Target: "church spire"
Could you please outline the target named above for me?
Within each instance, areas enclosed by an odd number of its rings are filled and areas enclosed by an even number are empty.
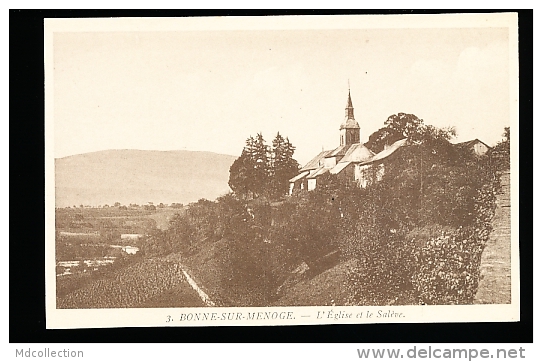
[[[340,127],[340,145],[342,146],[354,144],[360,142],[360,127],[354,117],[354,109],[352,103],[350,91],[350,87],[349,87],[347,103],[345,110],[345,118]]]
[[[345,109],[345,117],[347,120],[350,119],[354,120],[354,109],[352,103],[350,92],[350,88],[349,90],[348,95],[347,105]]]

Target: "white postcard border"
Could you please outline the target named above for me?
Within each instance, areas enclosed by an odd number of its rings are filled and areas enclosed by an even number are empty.
[[[45,99],[45,184],[46,208],[45,212],[46,322],[47,329],[152,326],[206,326],[235,325],[241,326],[270,325],[300,325],[374,323],[470,322],[519,321],[519,215],[518,211],[519,163],[519,123],[518,44],[517,13],[495,13],[488,14],[402,15],[291,16],[182,18],[56,19],[45,19]],[[512,249],[511,258],[512,302],[508,305],[430,306],[367,306],[345,307],[336,306],[300,307],[229,308],[173,308],[123,309],[84,309],[70,310],[56,309],[55,240],[54,122],[53,36],[55,32],[132,31],[188,31],[229,30],[302,29],[459,28],[457,27],[504,27],[509,28],[510,82],[511,172],[511,221]],[[381,314],[391,311],[395,317],[376,317],[381,310]],[[191,320],[180,320],[191,314]],[[195,320],[195,313],[199,313],[200,320]],[[369,319],[366,312],[374,314]],[[221,320],[225,312],[226,320]],[[228,320],[233,312],[233,320]]]

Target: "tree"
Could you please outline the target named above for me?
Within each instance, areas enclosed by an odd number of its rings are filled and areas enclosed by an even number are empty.
[[[251,186],[249,183],[250,173],[253,166],[253,162],[250,153],[245,147],[242,152],[240,157],[235,160],[231,166],[229,171],[230,173],[229,181],[228,183],[233,192],[243,198],[248,198],[251,191]]]
[[[403,134],[391,128],[387,127],[383,127],[369,136],[368,142],[364,145],[376,154],[384,150],[385,146],[393,143],[403,138],[404,138]]]
[[[385,145],[389,145],[403,138],[407,138],[410,145],[428,144],[439,144],[448,143],[449,140],[456,136],[456,132],[455,128],[451,127],[438,128],[430,125],[425,125],[423,120],[412,114],[399,113],[394,115],[389,116],[385,123],[385,127],[380,129],[372,134],[369,138],[367,145],[373,152],[378,153],[384,149]]]
[[[230,168],[230,172],[229,185],[235,194],[245,199],[250,199],[262,196],[277,198],[287,193],[288,189],[288,180],[297,174],[300,165],[293,158],[295,147],[289,142],[288,138],[284,138],[278,133],[273,142],[272,148],[266,145],[263,136],[259,133],[255,138],[251,136],[247,140],[240,157],[236,159]]]
[[[277,135],[273,141],[272,146],[272,160],[271,167],[272,173],[271,177],[270,190],[271,194],[275,197],[279,197],[288,193],[289,183],[289,179],[295,176],[299,171],[299,164],[293,157],[295,147],[290,142],[288,138],[284,139],[278,132]]]
[[[277,222],[272,231],[274,238],[280,240],[291,252],[297,262],[304,261],[311,266],[320,258],[336,249],[335,241],[336,241],[341,220],[341,201],[337,194],[338,186],[337,176],[326,173],[319,178],[315,191],[301,193],[291,198],[281,206],[278,213],[283,222]]]
[[[252,190],[257,196],[264,194],[268,189],[270,179],[271,169],[270,165],[269,148],[266,144],[261,133],[258,133],[252,149],[252,154],[253,168],[249,179]]]
[[[240,157],[236,159],[230,168],[230,174],[229,185],[235,193],[244,198],[252,198],[262,193],[266,188],[268,182],[269,170],[267,151],[267,147],[262,135],[258,134],[257,138],[249,137],[242,152]]]
[[[409,138],[418,133],[420,133],[420,131],[423,127],[423,121],[416,116],[412,114],[399,113],[391,116],[385,121],[385,126],[390,129],[395,131],[403,135],[404,137]]]
[[[386,168],[392,168],[385,173],[393,175],[390,171],[397,167],[404,173],[409,167],[412,171],[424,173],[424,169],[429,169],[436,166],[455,162],[464,157],[471,158],[467,155],[458,155],[459,151],[448,141],[457,135],[455,128],[451,127],[438,128],[431,125],[426,125],[423,120],[412,114],[399,113],[388,117],[385,123],[385,127],[378,130],[369,137],[369,143],[375,152],[381,151],[386,144],[391,144],[400,139],[407,138],[407,151],[400,152],[401,162],[386,162]],[[392,158],[397,158],[396,152]],[[412,175],[412,172],[407,173]]]

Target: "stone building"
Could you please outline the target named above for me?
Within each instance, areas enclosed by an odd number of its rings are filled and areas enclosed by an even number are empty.
[[[334,149],[320,152],[301,169],[299,174],[290,180],[290,195],[295,190],[312,190],[316,188],[317,181],[318,177],[328,172],[332,174],[338,174],[349,180],[356,181],[359,177],[359,173],[356,169],[362,163],[371,159],[375,154],[361,143],[360,127],[354,116],[354,109],[349,90],[345,113],[345,117],[339,128],[339,146]]]
[[[316,188],[318,177],[327,173],[335,174],[347,181],[350,181],[357,184],[361,187],[366,187],[368,180],[368,175],[376,172],[377,179],[383,175],[385,159],[390,156],[398,149],[406,144],[406,139],[400,140],[391,145],[387,146],[382,152],[375,154],[363,144],[360,142],[361,138],[360,127],[354,116],[354,109],[351,98],[350,90],[349,90],[344,119],[339,128],[339,146],[334,149],[320,152],[301,169],[298,175],[289,180],[290,184],[290,195],[296,190],[312,190]]]

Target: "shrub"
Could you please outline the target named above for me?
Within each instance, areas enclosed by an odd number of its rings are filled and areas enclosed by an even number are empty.
[[[274,214],[278,215],[270,232],[274,241],[281,243],[290,250],[298,261],[304,261],[310,263],[337,248],[336,243],[341,221],[339,201],[336,195],[327,189],[317,187],[316,191],[301,194],[278,206]]]
[[[401,235],[394,234],[375,227],[364,228],[360,235],[353,235],[356,239],[363,240],[362,247],[358,256],[359,264],[349,273],[346,287],[350,290],[349,304],[358,305],[379,305],[402,304],[413,304],[413,289],[410,277],[414,268],[413,245],[405,242]]]
[[[446,232],[441,236],[427,240],[424,245],[415,250],[415,262],[416,268],[412,276],[412,282],[420,302],[426,304],[468,304],[472,303],[478,287],[480,260],[484,245],[478,238],[472,227],[465,228],[461,227],[453,233]]]

